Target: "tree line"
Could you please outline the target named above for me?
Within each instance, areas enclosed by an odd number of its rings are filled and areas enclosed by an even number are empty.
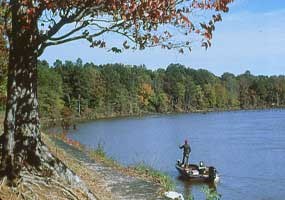
[[[213,110],[246,109],[281,107],[285,105],[285,76],[254,76],[248,70],[243,74],[236,76],[230,73],[225,73],[219,77],[208,71],[203,69],[196,70],[179,64],[171,64],[165,69],[150,70],[143,66],[134,66],[119,64],[114,64],[96,65],[93,63],[84,63],[79,58],[76,62],[68,61],[63,62],[58,59],[53,65],[49,65],[47,61],[39,61],[38,66],[38,93],[41,117],[55,119],[68,116],[81,117],[93,119],[104,117],[127,116],[151,113],[184,112],[189,112]]]

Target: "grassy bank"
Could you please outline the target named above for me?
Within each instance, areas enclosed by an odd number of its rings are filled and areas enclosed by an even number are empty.
[[[99,144],[95,149],[89,148],[81,144],[77,141],[67,138],[66,135],[55,135],[56,138],[59,139],[83,152],[84,152],[92,159],[97,162],[103,163],[105,165],[112,168],[114,170],[118,171],[127,175],[139,178],[148,181],[152,182],[161,186],[162,190],[161,192],[167,191],[173,189],[174,189],[174,183],[171,178],[167,175],[157,170],[156,170],[149,166],[143,163],[138,164],[134,166],[125,167],[120,164],[115,160],[107,156],[104,150],[103,144]]]
[[[167,175],[164,173],[154,169],[152,167],[145,165],[147,164],[141,163],[133,167],[133,168],[135,171],[137,173],[144,176],[151,177],[152,180],[154,180],[160,184],[166,191],[173,190],[175,187],[173,180]]]
[[[51,152],[63,162],[85,182],[88,187],[95,195],[99,200],[105,200],[114,199],[111,192],[101,184],[101,175],[92,170],[89,169],[84,165],[81,164],[83,163],[68,153],[61,147],[60,147],[54,142],[54,138],[51,137],[45,134],[43,134],[43,139],[45,143],[49,148]],[[55,137],[61,141],[78,149],[82,149],[80,144],[76,142],[72,143],[61,137]]]
[[[111,158],[107,156],[101,147],[94,150],[88,150],[88,152],[89,156],[97,161],[102,162],[107,165],[113,168],[129,175],[141,178],[158,184],[162,187],[164,191],[166,191],[174,189],[174,183],[172,179],[167,175],[166,174],[155,169],[142,162],[133,166],[125,167],[119,164],[118,162]]]

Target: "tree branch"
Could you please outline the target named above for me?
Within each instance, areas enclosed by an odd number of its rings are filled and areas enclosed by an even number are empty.
[[[54,25],[47,33],[48,34],[43,35],[42,40],[41,38],[41,43],[42,43],[48,40],[54,35],[65,25],[71,23],[80,19],[84,17],[84,12],[85,14],[86,10],[80,10],[74,14],[68,17],[69,11],[66,12],[65,16],[62,16],[59,22]]]
[[[135,42],[131,37],[123,33],[119,32],[115,30],[112,30],[116,27],[118,27],[124,24],[124,22],[122,22],[118,24],[117,23],[112,25],[113,26],[107,27],[103,27],[102,30],[96,33],[89,35],[80,35],[68,38],[64,37],[63,39],[59,40],[55,40],[47,42],[42,43],[38,51],[38,56],[42,55],[42,54],[47,47],[49,46],[53,46],[65,43],[82,39],[86,39],[93,38],[97,37],[107,32],[115,32],[124,35],[130,39],[131,40]]]
[[[80,26],[72,30],[66,34],[59,37],[52,38],[48,39],[51,41],[55,41],[62,40],[68,37],[84,28],[88,26],[89,23],[87,21],[85,22]]]

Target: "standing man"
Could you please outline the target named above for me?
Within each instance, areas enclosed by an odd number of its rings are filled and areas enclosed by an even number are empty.
[[[183,156],[182,165],[186,166],[184,167],[188,166],[189,155],[191,151],[190,145],[189,145],[187,140],[186,139],[184,145],[183,145],[178,148],[183,149]]]

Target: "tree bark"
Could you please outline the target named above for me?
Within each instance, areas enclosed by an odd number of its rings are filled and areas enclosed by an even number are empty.
[[[38,54],[37,52],[39,44],[38,39],[39,36],[37,24],[37,16],[32,16],[27,19],[25,11],[26,7],[22,5],[21,1],[10,0],[12,19],[12,30],[9,36],[9,57],[8,74],[7,95],[6,112],[4,124],[4,133],[1,139],[2,148],[1,165],[1,170],[3,174],[12,180],[17,177],[24,166],[40,169],[47,168],[54,172],[57,171],[59,175],[68,171],[64,165],[56,158],[51,154],[41,140],[39,116],[39,108],[37,94],[37,60]]]
[[[2,138],[2,156],[1,169],[10,179],[14,179],[19,173],[22,167],[26,162],[34,166],[39,165],[40,161],[37,155],[41,139],[40,134],[38,109],[37,90],[37,39],[38,35],[37,20],[32,18],[27,22],[23,15],[19,13],[24,9],[20,2],[16,1],[11,1],[12,21],[12,30],[9,38],[10,42],[9,57],[8,74],[7,95],[6,112],[4,124],[4,134]]]
[[[9,57],[8,72],[7,95],[6,112],[4,124],[4,133],[1,137],[1,142],[2,146],[1,155],[0,175],[5,176],[12,182],[19,176],[22,168],[33,169],[46,173],[49,172],[49,175],[56,175],[67,181],[73,186],[81,189],[87,194],[89,199],[95,199],[94,195],[91,193],[79,177],[69,169],[58,159],[52,155],[42,141],[40,133],[39,108],[37,94],[37,68],[38,48],[39,44],[38,39],[39,36],[37,24],[38,16],[34,15],[27,18],[26,7],[22,5],[21,1],[15,0],[11,0],[10,3],[12,18],[12,30],[9,36]]]

